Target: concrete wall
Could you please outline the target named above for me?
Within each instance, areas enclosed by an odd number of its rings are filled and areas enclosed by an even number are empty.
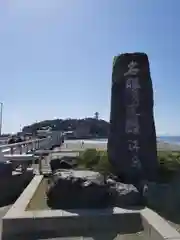
[[[141,217],[142,223],[144,230],[144,238],[147,240],[165,240],[163,239],[170,240],[180,240],[180,234],[171,226],[170,226],[168,222],[153,211],[147,208],[141,211]]]
[[[47,211],[46,195],[47,179],[43,179],[39,185],[33,196],[30,201],[25,210],[28,211],[35,210],[40,209],[38,210],[46,209]],[[41,199],[40,201],[38,200]]]
[[[12,202],[15,201],[27,186],[29,184],[33,177],[34,176],[32,171],[28,171],[24,173],[18,173],[18,174],[7,177],[1,177],[0,186],[0,192],[4,194],[0,194],[0,206],[7,205]]]
[[[42,238],[49,237],[54,237],[58,235],[63,236],[82,236],[91,232],[102,233],[117,232],[123,234],[129,234],[136,233],[143,230],[144,239],[151,240],[164,240],[162,239],[180,240],[180,234],[155,212],[147,208],[140,210],[131,210],[118,208],[97,210],[71,210],[67,211],[59,210],[30,211],[26,211],[34,195],[37,194],[37,190],[40,186],[43,180],[43,176],[35,176],[31,182],[12,207],[3,218],[3,239],[20,239],[23,235],[22,239],[26,239],[30,234],[32,237],[37,236]]]

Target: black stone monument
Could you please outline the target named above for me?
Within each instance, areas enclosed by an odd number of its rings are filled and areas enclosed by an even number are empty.
[[[153,113],[153,107],[154,103],[153,98],[153,90],[150,72],[148,57],[145,53],[125,53],[114,58],[113,64],[112,79],[111,102],[110,125],[110,129],[108,141],[108,150],[109,160],[120,177],[126,182],[136,183],[143,179],[146,179],[153,182],[157,176],[158,161],[157,160],[156,134]]]

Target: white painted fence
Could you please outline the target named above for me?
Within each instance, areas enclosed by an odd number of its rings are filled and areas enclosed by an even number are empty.
[[[38,150],[43,150],[50,149],[55,145],[60,145],[61,141],[61,132],[58,131],[54,132],[52,130],[52,134],[46,138],[29,140],[24,142],[15,143],[11,144],[3,145],[0,146],[0,161],[4,161],[5,159],[10,160],[16,160],[16,159],[24,161],[27,160],[32,159],[35,151]]]
[[[22,142],[10,144],[5,145],[1,145],[0,148],[1,152],[4,154],[12,154],[10,155],[17,154],[26,154],[31,151],[36,150],[43,148],[47,148],[51,141],[51,138],[42,138],[44,139],[40,139],[30,140]]]

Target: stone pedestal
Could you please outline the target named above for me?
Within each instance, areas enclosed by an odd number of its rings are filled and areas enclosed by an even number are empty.
[[[153,90],[149,67],[149,63],[147,55],[143,53],[127,53],[114,57],[112,77],[111,102],[110,127],[110,131],[108,141],[108,152],[110,161],[117,171],[117,174],[124,178],[125,181],[130,182],[135,182],[141,179],[156,180],[158,163],[157,158],[156,137],[153,113]]]

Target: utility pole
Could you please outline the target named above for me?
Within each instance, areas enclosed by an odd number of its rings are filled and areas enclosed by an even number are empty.
[[[2,134],[2,123],[3,109],[3,104],[4,103],[0,102],[0,137]]]

